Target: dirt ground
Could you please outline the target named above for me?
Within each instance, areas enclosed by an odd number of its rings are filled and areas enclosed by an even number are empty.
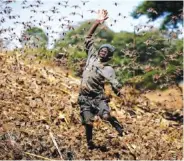
[[[79,107],[77,100],[80,80],[72,77],[72,76],[51,64],[41,63],[25,60],[19,55],[11,56],[0,54],[0,140],[0,160],[59,160],[63,159],[67,160],[78,159],[87,160],[182,160],[183,156],[183,146],[182,142],[183,130],[183,117],[182,94],[176,86],[164,91],[150,91],[142,93],[130,87],[125,87],[125,98],[119,98],[113,95],[109,104],[112,114],[115,115],[124,127],[124,137],[119,137],[114,129],[107,122],[100,120],[97,116],[94,125],[94,140],[95,144],[99,145],[99,149],[87,150],[84,128],[81,124]]]
[[[163,91],[159,90],[152,91],[150,92],[145,94],[145,95],[150,101],[154,103],[161,104],[161,106],[166,108],[167,109],[173,109],[173,108],[177,110],[183,108],[183,95],[180,88],[178,88],[175,86]]]

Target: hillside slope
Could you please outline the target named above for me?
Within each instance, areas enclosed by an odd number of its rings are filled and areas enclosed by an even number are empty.
[[[116,131],[108,124],[102,121],[97,116],[94,126],[94,142],[104,148],[92,150],[88,150],[86,144],[84,129],[80,122],[79,111],[79,107],[77,103],[78,87],[80,83],[79,79],[74,78],[59,68],[53,65],[31,60],[23,60],[19,54],[7,55],[1,53],[0,56],[0,137],[0,160],[11,159],[29,159],[33,160],[52,159],[78,159],[99,160],[103,159],[108,160],[114,159],[129,160],[133,160],[137,159],[144,160],[161,160],[182,159],[182,125],[183,121],[182,108],[182,97],[181,92],[175,99],[179,100],[175,107],[166,108],[169,104],[164,105],[159,102],[152,101],[148,94],[142,94],[138,91],[130,87],[125,87],[125,98],[118,98],[113,95],[110,104],[112,110],[112,114],[116,115],[124,126],[125,132],[125,137],[117,137]],[[109,95],[110,91],[107,87],[107,92]],[[180,90],[174,87],[177,92]]]

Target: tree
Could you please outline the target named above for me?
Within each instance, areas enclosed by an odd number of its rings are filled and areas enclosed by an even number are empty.
[[[42,29],[41,29],[37,27],[34,27],[30,28],[24,31],[24,33],[22,35],[21,39],[19,41],[24,45],[22,46],[27,45],[33,47],[31,48],[45,47],[46,47],[46,46],[48,43],[48,38]]]
[[[62,46],[62,44],[67,45],[65,44],[76,45],[83,45],[84,40],[85,36],[89,30],[90,27],[93,22],[93,20],[89,21],[87,21],[80,23],[78,27],[75,28],[75,30],[70,30],[65,33],[63,33],[64,37],[64,39],[62,38],[56,42],[55,47]],[[93,39],[97,42],[98,42],[98,46],[105,40],[106,42],[110,42],[112,41],[114,32],[111,30],[104,24],[105,25],[103,25],[97,29],[95,36],[97,38]]]
[[[145,1],[137,7],[132,13],[132,15],[134,18],[138,18],[143,15],[146,15],[153,20],[153,21],[162,16],[165,16],[160,28],[163,29],[173,28],[177,28],[178,23],[183,23],[183,1]]]
[[[2,50],[3,46],[3,39],[0,38],[0,50]]]
[[[169,37],[165,32],[161,32],[157,29],[146,31],[138,31],[133,33],[127,32],[122,32],[116,33],[112,31],[105,26],[101,25],[94,36],[94,43],[98,45],[95,46],[98,51],[98,47],[104,43],[109,43],[113,45],[116,49],[112,60],[107,63],[111,64],[114,67],[117,73],[118,79],[123,83],[128,83],[133,84],[141,88],[155,88],[161,86],[161,87],[169,85],[177,80],[182,80],[182,54],[183,49],[182,40],[178,39],[177,36],[170,36],[173,34],[177,34],[177,32],[171,32]],[[84,40],[86,33],[91,25],[87,22],[84,22],[78,27],[65,33],[65,36],[57,42],[55,46],[55,51],[63,53],[67,53],[68,57],[67,62],[68,67],[74,71],[79,76],[82,72],[82,68],[85,64],[85,60],[87,56],[84,50]]]

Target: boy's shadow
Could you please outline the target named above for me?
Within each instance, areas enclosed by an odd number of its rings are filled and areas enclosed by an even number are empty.
[[[103,152],[106,152],[110,150],[106,145],[96,145],[89,150],[99,150]]]

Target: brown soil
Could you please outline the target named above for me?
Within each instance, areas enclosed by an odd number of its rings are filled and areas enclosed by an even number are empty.
[[[182,134],[183,118],[181,94],[176,87],[163,92],[153,91],[146,94],[142,94],[138,91],[130,87],[124,87],[125,92],[125,96],[121,98],[114,96],[111,91],[107,91],[108,95],[112,95],[110,106],[113,114],[117,117],[124,127],[125,134],[123,137],[119,137],[114,129],[107,123],[101,120],[97,117],[94,124],[94,142],[102,147],[100,149],[88,150],[86,144],[84,128],[81,124],[79,107],[77,102],[80,80],[73,77],[52,64],[30,60],[24,58],[20,55],[16,53],[15,55],[8,55],[0,54],[0,119],[0,160],[12,160],[20,159],[31,160],[64,159],[110,160],[114,159],[127,160],[183,160],[182,151],[183,147],[182,142]]]
[[[183,105],[183,101],[182,98],[183,96],[180,89],[175,86],[163,91],[155,90],[157,91],[152,91],[148,93],[145,94],[146,97],[152,102],[157,104],[161,104],[161,107],[163,107],[167,109],[173,109],[178,110],[182,109]]]

